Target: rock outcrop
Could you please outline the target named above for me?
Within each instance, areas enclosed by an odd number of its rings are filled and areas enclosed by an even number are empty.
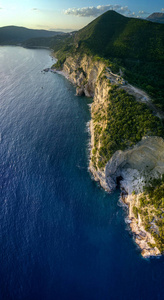
[[[96,85],[99,77],[103,71],[105,67],[104,63],[100,61],[94,61],[89,57],[86,55],[82,56],[84,57],[76,56],[78,57],[68,57],[65,62],[63,67],[63,71],[68,74],[69,78],[69,80],[77,86],[76,93],[77,95],[81,95],[83,94],[88,97],[92,97],[92,99],[95,95],[96,89]]]
[[[109,160],[104,169],[100,169],[93,164],[92,160],[90,162],[89,170],[93,173],[95,180],[99,181],[101,185],[106,191],[110,192],[114,190],[120,179],[120,186],[125,193],[123,193],[123,200],[128,206],[128,216],[131,229],[135,236],[135,240],[141,249],[143,257],[160,255],[160,251],[155,246],[151,249],[150,244],[154,244],[154,239],[150,233],[146,231],[139,216],[136,218],[133,212],[133,206],[135,205],[143,191],[143,187],[153,178],[157,178],[164,173],[164,140],[160,137],[149,137],[144,137],[141,141],[131,148],[124,151],[116,151],[110,160]],[[110,89],[109,80],[109,70],[102,61],[95,61],[90,57],[85,55],[82,57],[68,57],[65,62],[63,67],[63,71],[65,75],[72,83],[76,85],[76,94],[81,96],[81,94],[94,99],[91,110],[91,117],[96,110],[105,111],[106,107],[106,100]],[[91,139],[91,158],[92,158],[92,150],[94,146],[94,126],[92,118],[90,123]],[[119,84],[117,76],[115,81],[111,84]],[[125,84],[124,80],[121,80],[121,85]],[[106,125],[102,122],[101,127]],[[114,80],[113,75],[111,80]],[[133,92],[134,94],[134,90],[132,86]]]
[[[131,149],[124,151],[117,151],[106,165],[104,175],[104,179],[102,182],[102,176],[100,177],[101,183],[105,189],[114,190],[117,184],[117,178],[121,178],[120,185],[122,190],[127,192],[122,194],[123,201],[128,205],[128,219],[131,229],[134,234],[135,241],[142,251],[142,257],[156,256],[160,256],[160,250],[155,246],[153,247],[149,245],[155,245],[155,241],[153,237],[149,232],[145,230],[144,224],[139,213],[137,218],[134,214],[133,208],[137,206],[143,191],[143,187],[153,178],[159,178],[164,172],[164,140],[159,137],[146,137],[140,142]]]
[[[116,185],[116,180],[118,177],[122,177],[121,186],[126,190],[128,194],[132,194],[133,191],[137,194],[143,192],[143,187],[149,182],[151,178],[157,178],[164,173],[164,140],[159,137],[145,137],[131,149],[123,151],[117,151],[112,157],[107,164],[105,168],[105,177],[108,184],[110,190],[115,189]]]

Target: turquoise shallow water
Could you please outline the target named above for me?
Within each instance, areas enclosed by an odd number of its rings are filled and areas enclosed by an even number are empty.
[[[75,96],[75,88],[64,78],[58,74],[46,73],[41,72],[44,68],[52,66],[53,61],[48,50],[31,50],[18,47],[0,47],[0,131],[1,135],[0,150],[0,299],[54,299],[58,300],[73,299],[91,300],[124,299],[128,300],[133,299],[164,299],[164,258],[157,259],[143,260],[124,221],[125,212],[118,204],[119,190],[109,195],[105,192],[92,180],[91,175],[88,171],[88,154],[89,134],[87,130],[87,124],[90,119],[89,99]]]

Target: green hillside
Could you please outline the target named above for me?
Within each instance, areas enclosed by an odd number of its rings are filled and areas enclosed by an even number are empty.
[[[62,48],[66,41],[70,36],[70,34],[68,33],[61,33],[63,34],[59,34],[52,37],[46,37],[32,38],[24,41],[22,44],[25,47],[44,47],[48,47],[52,49],[54,49],[54,51],[57,51]]]
[[[164,70],[163,66],[164,62],[164,24],[155,23],[145,20],[125,17],[113,11],[108,11],[99,17],[75,34],[74,40],[66,43],[57,54],[58,58],[62,57],[62,62],[64,56],[80,53],[81,55],[86,54],[101,58],[112,62],[114,72],[118,71],[120,66],[124,72],[124,77],[131,83],[147,91],[157,105],[164,111],[164,94],[163,90],[164,80]]]
[[[148,93],[159,108],[164,111],[164,91],[163,87],[164,83],[164,24],[155,23],[150,21],[126,17],[119,14],[114,11],[108,11],[77,32],[65,34],[57,32],[38,30],[33,30],[21,27],[9,26],[0,28],[0,44],[16,44],[20,43],[26,47],[48,47],[54,50],[59,61],[57,66],[60,66],[64,61],[67,56],[78,54],[82,55],[87,54],[92,56],[96,59],[105,59],[107,63],[112,67],[114,73],[117,73],[121,67],[124,74],[124,78],[134,85],[140,87]]]
[[[22,27],[14,26],[6,26],[0,28],[0,45],[4,45],[8,44],[8,45],[21,43],[27,39],[45,37],[52,37],[56,35],[62,33],[60,32],[51,31],[43,30],[38,30],[30,29]]]
[[[132,18],[128,18],[121,15],[113,11],[109,11],[99,17],[87,26],[78,32],[75,39],[79,44],[79,49],[88,49],[94,54],[98,54],[102,56],[107,58],[114,57],[145,60],[149,61],[153,61],[164,60],[164,26],[161,24],[155,24],[149,21]]]

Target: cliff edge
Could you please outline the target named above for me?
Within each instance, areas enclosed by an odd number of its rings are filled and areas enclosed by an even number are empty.
[[[153,106],[149,97],[146,93],[142,91],[135,93],[135,88],[124,81],[121,71],[117,74],[112,73],[103,60],[96,60],[92,57],[86,55],[78,56],[67,58],[63,65],[63,71],[65,75],[72,83],[76,85],[76,94],[94,98],[91,110],[91,120],[90,124],[91,138],[91,157],[89,169],[93,173],[95,180],[98,180],[103,188],[109,192],[113,191],[119,183],[122,190],[122,199],[128,208],[128,218],[131,229],[134,234],[135,240],[141,249],[143,257],[154,256],[160,255],[162,251],[159,248],[155,238],[158,234],[158,228],[156,228],[155,233],[147,227],[143,216],[145,212],[140,206],[140,199],[144,192],[144,187],[150,184],[150,180],[161,178],[164,173],[164,141],[162,137],[162,126],[159,117],[163,117]],[[120,131],[120,137],[117,133],[123,125],[124,131],[129,133],[124,138]],[[147,201],[147,218],[153,215],[149,211],[149,201]],[[124,106],[126,108],[124,124],[122,123],[123,113]],[[114,98],[118,98],[116,103],[114,102]],[[114,125],[110,122],[113,118]],[[105,138],[110,134],[108,140]],[[116,137],[116,141],[111,139]],[[126,110],[129,105],[129,111]],[[113,115],[109,115],[112,111]],[[122,105],[121,108],[117,105]],[[117,123],[120,118],[120,123]],[[121,102],[125,100],[128,102]],[[133,106],[135,111],[133,113]],[[154,212],[154,216],[157,218]],[[126,117],[127,113],[128,119]]]

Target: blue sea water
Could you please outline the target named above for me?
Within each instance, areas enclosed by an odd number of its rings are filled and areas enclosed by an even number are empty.
[[[88,146],[90,138],[87,128],[87,124],[90,119],[90,99],[75,96],[75,88],[62,75],[41,72],[44,68],[49,67],[54,63],[49,51],[45,50],[32,50],[19,47],[0,47],[0,196],[0,299],[27,300],[111,300],[116,299],[121,300],[157,300],[164,299],[164,258],[146,260],[142,258],[124,221],[126,212],[118,205],[119,191],[109,194],[102,190],[92,178],[88,170]]]

